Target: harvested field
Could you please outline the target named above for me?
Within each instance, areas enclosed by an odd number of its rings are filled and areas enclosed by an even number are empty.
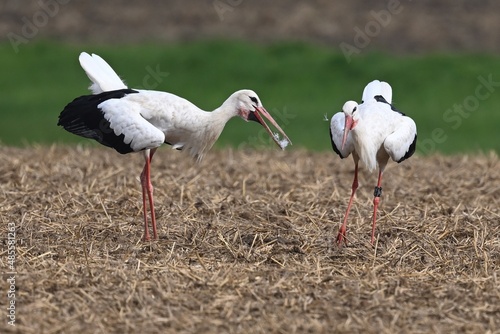
[[[377,181],[375,174],[360,173],[360,186],[350,219],[347,247],[338,248],[334,242],[350,194],[353,166],[351,159],[342,161],[331,152],[213,150],[200,165],[194,164],[188,156],[163,148],[154,156],[153,176],[160,241],[142,243],[142,214],[139,175],[142,165],[142,156],[122,156],[107,149],[54,147],[0,148],[1,229],[3,244],[0,260],[3,268],[7,268],[7,225],[16,223],[16,327],[7,326],[7,295],[3,292],[0,304],[3,313],[0,332],[37,333],[150,333],[154,332],[203,333],[309,333],[330,332],[403,333],[455,332],[500,333],[500,164],[497,155],[414,157],[401,165],[391,164],[386,171],[376,247],[370,245],[373,184]],[[8,286],[4,275],[4,292]]]

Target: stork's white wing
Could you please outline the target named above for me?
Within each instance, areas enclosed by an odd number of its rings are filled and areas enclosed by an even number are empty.
[[[99,107],[102,111],[106,120],[108,120],[111,128],[117,136],[124,135],[124,143],[130,146],[134,151],[138,151],[146,149],[150,149],[158,147],[164,143],[165,139],[164,133],[141,116],[141,112],[142,108],[140,104],[123,99],[111,99],[101,103]]]
[[[394,132],[387,136],[384,142],[384,147],[386,151],[395,162],[400,162],[410,157],[414,152],[416,147],[416,142],[417,130],[415,122],[410,118],[406,116],[402,116],[400,119]]]

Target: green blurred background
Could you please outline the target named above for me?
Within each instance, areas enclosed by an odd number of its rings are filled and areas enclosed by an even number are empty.
[[[130,87],[168,91],[186,98],[205,110],[214,110],[234,91],[244,88],[256,90],[267,108],[293,141],[293,148],[303,147],[314,150],[331,149],[327,119],[339,111],[346,100],[360,100],[363,87],[373,79],[388,81],[393,87],[395,105],[416,121],[419,135],[418,150],[421,154],[500,151],[500,114],[496,110],[500,102],[500,59],[497,44],[491,42],[491,32],[499,20],[486,20],[498,5],[479,0],[461,8],[445,0],[452,7],[438,6],[430,2],[419,3],[375,1],[367,8],[365,2],[355,1],[348,5],[341,2],[326,3],[318,1],[309,3],[277,1],[272,4],[260,1],[210,1],[203,4],[187,1],[143,1],[141,6],[121,1],[75,3],[65,1],[47,0],[27,5],[17,1],[6,1],[0,5],[3,38],[0,42],[0,113],[0,144],[19,145],[90,142],[65,132],[56,125],[59,112],[74,98],[88,93],[89,80],[77,62],[80,51],[97,53],[109,62]],[[270,141],[258,124],[235,119],[229,121],[216,147],[272,147]],[[482,17],[482,22],[473,21],[473,17]]]

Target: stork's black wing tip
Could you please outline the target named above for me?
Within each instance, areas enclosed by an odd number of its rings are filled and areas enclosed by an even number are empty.
[[[335,143],[333,139],[333,136],[330,128],[329,131],[331,142],[332,148],[335,153],[342,159],[346,158],[343,156],[338,148]]]
[[[381,95],[378,95],[373,98],[378,102],[385,103],[389,105],[393,111],[398,113],[402,115],[403,116],[407,116],[404,113],[397,109],[394,105],[390,103]]]
[[[131,89],[120,89],[122,90],[109,91],[93,95],[86,95],[75,98],[72,102],[68,103],[60,114],[57,125],[62,127],[67,131],[79,136],[95,140],[104,145],[113,148],[122,154],[133,152],[132,147],[124,142],[124,134],[116,135],[111,127],[109,122],[100,108],[99,105],[103,102],[110,99],[119,99],[129,94],[139,92]]]
[[[409,147],[407,152],[405,154],[401,159],[396,162],[399,163],[400,163],[405,160],[409,158],[414,154],[416,150],[417,135],[416,133],[413,141]]]

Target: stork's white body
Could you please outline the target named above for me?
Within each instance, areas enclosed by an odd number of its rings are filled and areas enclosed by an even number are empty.
[[[331,120],[331,136],[333,143],[340,152],[341,158],[345,158],[352,153],[361,159],[368,170],[372,171],[379,167],[385,167],[389,158],[399,163],[405,157],[415,139],[417,131],[415,122],[410,118],[395,110],[392,104],[392,89],[386,82],[375,81],[368,84],[363,95],[363,102],[357,106],[358,118],[357,124],[349,133],[343,149],[341,148],[345,125],[345,112],[335,113]],[[374,96],[383,96],[386,102],[377,101]]]
[[[346,102],[342,111],[334,115],[331,120],[330,132],[333,150],[342,158],[346,158],[352,153],[355,164],[355,175],[351,197],[341,230],[338,237],[338,241],[342,241],[345,236],[345,226],[353,197],[358,185],[357,179],[358,161],[361,160],[368,170],[372,171],[379,167],[379,178],[374,201],[375,205],[372,238],[373,243],[376,214],[376,210],[381,193],[381,180],[382,174],[390,158],[399,163],[410,157],[415,151],[417,132],[415,121],[395,109],[392,105],[392,89],[388,83],[375,80],[367,85],[364,90],[361,104],[351,101]]]
[[[98,105],[105,115],[116,135],[125,134],[124,142],[130,145],[133,151],[156,148],[165,143],[171,144],[173,149],[185,150],[200,161],[206,152],[211,148],[220,135],[227,121],[236,115],[234,111],[235,107],[231,98],[220,107],[212,112],[203,111],[188,100],[166,92],[141,90],[137,90],[137,94],[130,94],[120,99],[110,99]]]
[[[150,164],[156,149],[164,143],[171,145],[175,149],[186,151],[198,160],[202,159],[204,155],[213,145],[218,138],[228,120],[236,115],[247,121],[251,120],[260,123],[282,149],[290,142],[287,136],[262,105],[256,93],[250,90],[241,90],[234,93],[218,108],[211,112],[204,111],[185,99],[166,92],[129,89],[112,68],[99,55],[82,53],[79,58],[82,67],[92,82],[90,89],[94,95],[87,95],[79,97],[67,105],[60,115],[58,125],[62,126],[68,131],[84,137],[94,139],[102,144],[113,148],[121,154],[144,151],[145,165],[141,175],[145,228],[145,240],[149,239],[146,209],[146,194],[149,201],[154,238],[157,238],[153,199],[153,187],[150,180]],[[271,132],[263,118],[267,118],[285,138],[280,140],[279,135]]]

